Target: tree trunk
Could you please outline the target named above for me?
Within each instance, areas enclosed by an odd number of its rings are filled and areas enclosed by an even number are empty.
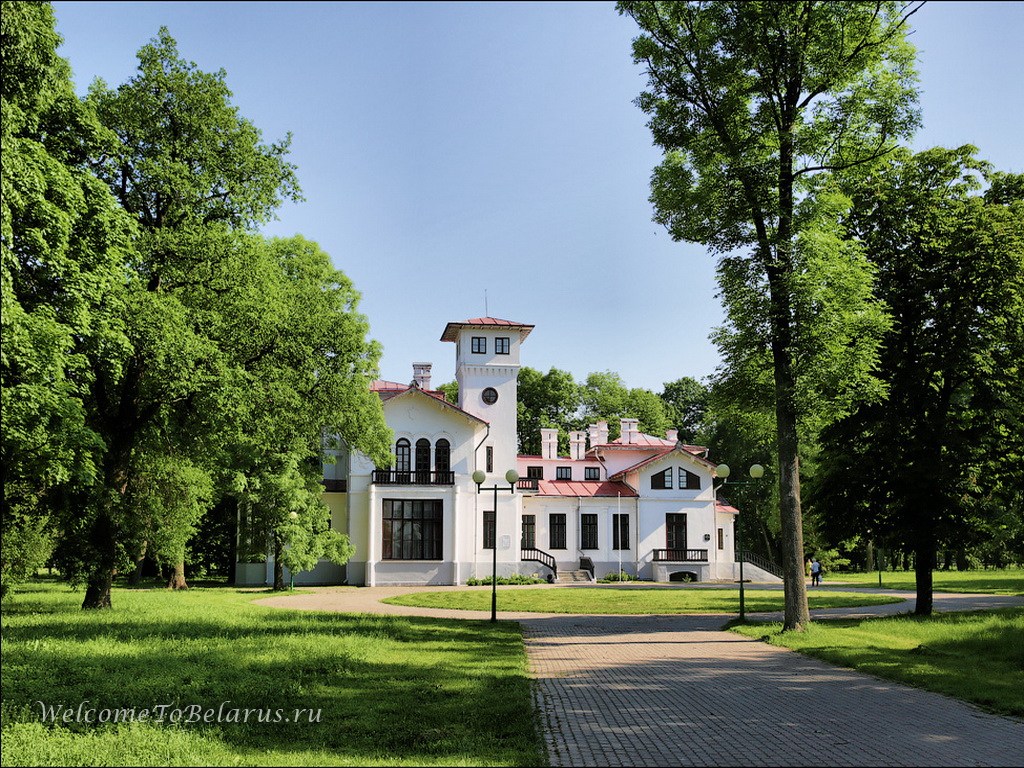
[[[783,631],[802,631],[810,622],[804,573],[804,556],[800,488],[796,393],[796,373],[793,366],[794,329],[799,319],[794,317],[792,298],[793,263],[794,164],[795,150],[793,128],[800,85],[795,80],[788,82],[781,116],[783,129],[780,135],[778,188],[779,210],[774,253],[766,241],[761,252],[767,258],[766,269],[769,289],[770,311],[770,343],[773,359],[779,476],[782,563],[785,595]]]
[[[866,547],[866,553],[865,572],[871,572],[875,571],[875,565],[874,546],[872,541],[868,541]]]
[[[95,563],[88,575],[86,592],[81,609],[112,609],[111,591],[117,560],[117,551],[115,527],[108,508],[100,509],[87,535],[87,546],[94,553]]]
[[[167,589],[178,590],[186,590],[188,587],[185,577],[185,565],[182,557],[172,568],[167,585]]]
[[[273,591],[286,591],[284,579],[283,568],[284,568],[281,556],[283,551],[283,545],[279,537],[274,536],[274,580]]]
[[[956,553],[956,562],[957,570],[962,571],[969,570],[970,566],[965,549],[959,549]]]
[[[933,579],[932,570],[936,554],[936,547],[929,531],[921,531],[915,551],[915,562],[916,600],[914,615],[931,616],[933,607]]]
[[[140,583],[142,579],[147,548],[147,543],[143,542],[139,552],[135,559],[135,567],[128,579],[129,586],[136,586]]]
[[[111,593],[113,576],[113,570],[94,572],[89,578],[85,596],[82,606],[82,610],[91,609],[112,609]]]

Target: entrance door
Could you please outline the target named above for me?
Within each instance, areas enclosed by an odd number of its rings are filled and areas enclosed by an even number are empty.
[[[685,551],[687,545],[686,514],[674,513],[668,513],[666,516],[666,545],[669,550]]]

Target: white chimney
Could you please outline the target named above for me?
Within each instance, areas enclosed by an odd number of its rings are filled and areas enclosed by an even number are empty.
[[[586,448],[586,439],[587,433],[582,431],[574,431],[569,434],[570,442],[570,458],[574,460],[583,460]]]
[[[620,419],[620,439],[623,444],[635,444],[638,432],[638,419]]]
[[[557,459],[558,428],[541,429],[542,459]]]
[[[414,383],[420,390],[429,390],[431,385],[431,373],[432,363],[413,363]]]
[[[590,447],[606,444],[608,441],[608,426],[606,421],[600,421],[595,424],[589,425],[588,429],[588,433],[590,441]]]
[[[666,432],[666,439],[673,442],[678,442],[678,429],[668,429]]]

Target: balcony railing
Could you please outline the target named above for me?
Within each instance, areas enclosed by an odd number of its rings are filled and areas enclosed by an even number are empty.
[[[372,474],[372,480],[373,484],[397,485],[453,485],[455,475],[454,471],[433,471],[423,470],[415,471],[388,469],[375,469]]]
[[[708,562],[708,549],[654,549],[654,561],[659,562]]]
[[[539,479],[535,478],[520,478],[517,482],[516,489],[523,491],[535,491],[539,490]]]
[[[324,479],[323,482],[325,492],[336,492],[343,493],[347,492],[347,479]]]

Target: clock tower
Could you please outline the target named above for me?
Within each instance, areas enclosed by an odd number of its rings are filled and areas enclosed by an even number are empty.
[[[456,344],[456,377],[459,387],[459,408],[487,422],[491,427],[477,454],[477,468],[482,469],[502,483],[506,470],[516,468],[517,448],[517,379],[520,366],[520,346],[535,326],[489,317],[482,317],[459,322],[448,323],[440,339]]]

